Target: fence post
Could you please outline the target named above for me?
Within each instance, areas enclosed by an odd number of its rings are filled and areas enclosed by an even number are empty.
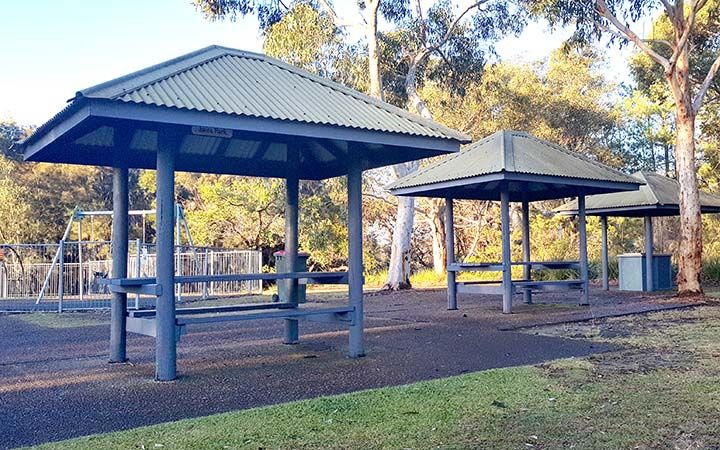
[[[208,261],[209,253],[208,248],[204,248],[203,270],[203,275],[206,276],[208,275]],[[202,299],[207,299],[208,297],[208,282],[204,280],[203,284]]]
[[[137,278],[141,278],[141,247],[140,240],[139,238],[135,240],[136,250],[136,268],[135,273]],[[139,293],[135,295],[135,302],[134,309],[139,309],[140,294]]]
[[[78,222],[78,272],[79,294],[81,303],[84,299],[84,285],[83,266],[82,243],[82,217]]]
[[[65,241],[61,240],[59,244],[59,248],[58,271],[59,275],[58,286],[58,312],[63,312],[64,288],[64,247]]]
[[[262,273],[262,251],[257,251],[256,255],[257,257],[257,273]],[[257,289],[258,289],[257,293],[258,295],[262,295],[263,291],[263,281],[261,280],[256,280]]]
[[[209,255],[210,260],[209,265],[209,273],[210,275],[214,275],[214,271],[215,255],[213,250],[210,250]],[[215,282],[211,280],[210,285],[210,295],[215,295]]]

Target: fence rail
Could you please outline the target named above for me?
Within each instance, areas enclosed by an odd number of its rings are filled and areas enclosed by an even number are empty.
[[[53,265],[52,258],[60,245],[17,246],[12,253],[5,251],[0,263],[0,311],[17,310],[33,309],[50,310],[109,308],[110,292],[97,281],[110,276],[112,261],[109,257],[109,242],[68,242],[62,244],[62,256]],[[193,247],[176,247],[175,259],[176,275],[260,273],[262,269],[262,255],[260,251]],[[262,292],[262,282],[258,280],[251,281],[195,283],[175,287],[178,298],[255,294]],[[128,277],[155,277],[156,259],[153,245],[131,241],[129,246]],[[138,306],[142,303],[151,303],[154,299],[137,296],[129,299],[130,306]],[[12,245],[2,245],[6,250]]]

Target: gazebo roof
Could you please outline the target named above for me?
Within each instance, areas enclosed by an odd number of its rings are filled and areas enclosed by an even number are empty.
[[[395,195],[442,197],[461,199],[498,200],[504,184],[509,186],[511,201],[534,201],[627,190],[637,190],[641,182],[634,178],[577,153],[523,132],[502,130],[464,148],[461,152],[446,156],[424,168],[393,183],[387,188]]]
[[[589,196],[586,200],[586,214],[591,215],[601,215],[625,217],[660,216],[670,216],[679,215],[679,199],[680,187],[678,181],[653,172],[640,171],[632,175],[645,184],[637,191],[613,193]],[[700,194],[701,209],[702,213],[720,213],[720,197],[702,192]],[[558,213],[572,215],[577,213],[577,201],[571,201],[555,209]]]
[[[178,150],[177,169],[185,171],[283,177],[288,170],[299,172],[301,178],[320,179],[346,174],[348,152],[359,152],[365,169],[458,151],[460,144],[471,141],[466,135],[264,55],[223,47],[211,46],[78,92],[67,107],[20,144],[27,160],[105,166],[120,164],[141,168],[154,168],[157,146],[166,140]],[[300,154],[300,167],[286,167],[287,147],[297,147]]]

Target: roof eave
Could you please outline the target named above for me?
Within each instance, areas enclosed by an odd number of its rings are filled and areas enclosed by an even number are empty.
[[[394,195],[401,196],[421,196],[425,193],[451,188],[456,188],[468,185],[498,181],[521,182],[543,182],[562,184],[585,187],[609,189],[619,192],[624,191],[633,191],[638,190],[642,183],[638,181],[630,181],[626,182],[601,180],[579,179],[564,177],[528,174],[523,173],[507,172],[503,170],[498,172],[472,177],[433,183],[424,184],[413,186],[402,186],[402,183],[394,183],[385,188]]]
[[[152,123],[161,126],[199,126],[229,129],[234,131],[273,134],[297,137],[336,140],[406,148],[408,153],[406,160],[418,159],[427,157],[430,150],[438,155],[457,152],[461,143],[454,139],[414,135],[300,122],[224,114],[203,111],[164,107],[101,99],[89,99],[83,97],[41,127],[19,146],[24,152],[25,160],[42,161],[38,153],[88,119],[94,118]]]

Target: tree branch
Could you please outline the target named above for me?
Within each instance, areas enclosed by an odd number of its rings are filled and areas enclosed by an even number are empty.
[[[682,17],[682,20],[675,22],[675,27],[683,23],[684,28],[683,32],[678,41],[671,57],[669,61],[671,68],[675,65],[677,60],[687,43],[693,27],[694,27],[696,16],[696,4],[694,3],[690,10],[687,20]]]
[[[702,105],[703,100],[715,76],[720,68],[720,53],[719,53],[708,72],[693,101],[693,110],[697,113]]]
[[[429,48],[426,48],[428,54],[438,49],[442,46],[449,40],[453,33],[454,29],[463,18],[466,14],[472,10],[477,8],[483,4],[488,2],[490,0],[480,0],[471,4],[462,11],[449,26],[444,36],[433,46]]]
[[[613,25],[618,30],[623,34],[625,39],[629,39],[631,41],[639,48],[647,54],[652,59],[663,67],[666,73],[670,73],[671,69],[671,66],[668,60],[664,57],[656,52],[649,46],[634,32],[627,26],[622,23],[609,9],[605,0],[596,0],[596,11]]]
[[[427,43],[427,37],[426,26],[423,15],[422,10],[421,0],[415,0],[416,14],[417,12],[420,31],[420,37],[424,47]]]

